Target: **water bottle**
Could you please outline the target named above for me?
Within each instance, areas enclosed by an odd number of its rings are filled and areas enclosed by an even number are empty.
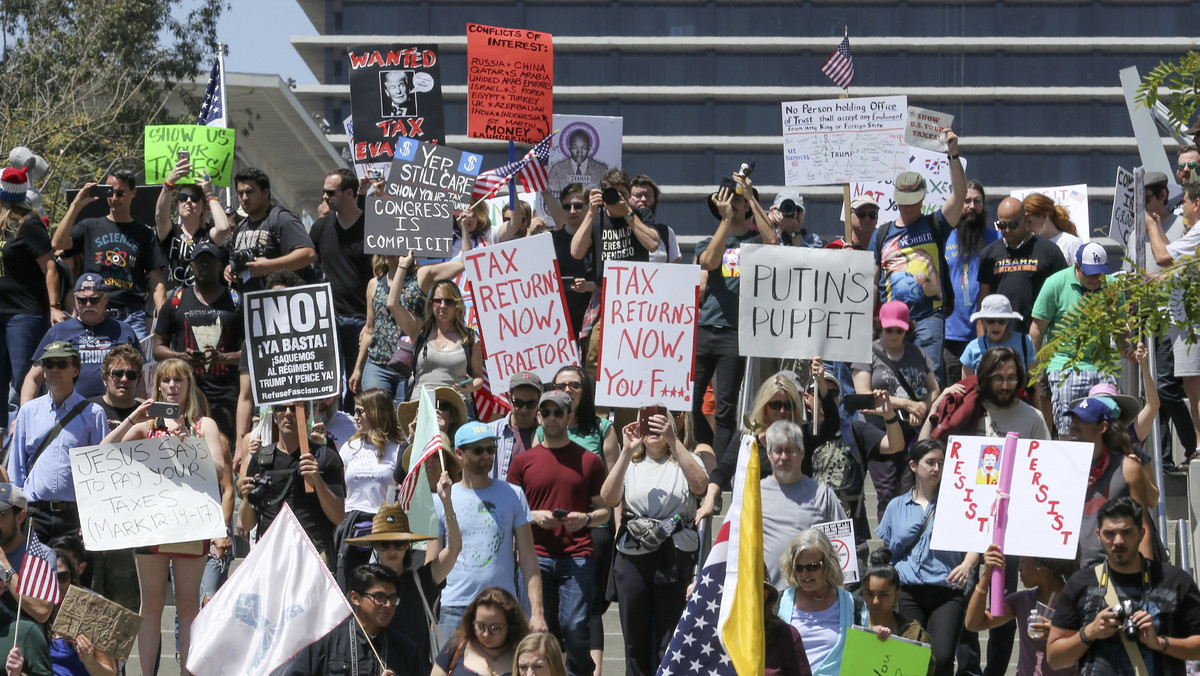
[[[670,537],[679,529],[682,519],[680,515],[677,514],[669,518],[658,520],[656,526],[658,531],[664,540]]]
[[[1041,614],[1038,608],[1034,607],[1030,611],[1027,623],[1027,633],[1030,639],[1041,641],[1046,638],[1046,632],[1040,625],[1035,627],[1034,622],[1041,620]]]

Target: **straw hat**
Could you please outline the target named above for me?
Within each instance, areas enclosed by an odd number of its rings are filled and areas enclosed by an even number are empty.
[[[439,400],[449,402],[454,409],[456,420],[448,421],[454,428],[468,422],[468,415],[465,403],[457,391],[450,387],[441,386],[434,389],[433,393],[434,404]],[[419,406],[419,394],[412,400],[398,404],[397,412],[400,428],[403,434],[407,435],[410,425],[416,418]]]
[[[410,531],[409,520],[405,512],[397,503],[381,505],[380,509],[373,519],[371,534],[353,538],[347,538],[344,542],[353,543],[365,543],[389,541],[404,541],[411,542],[433,540],[436,536],[415,534]]]

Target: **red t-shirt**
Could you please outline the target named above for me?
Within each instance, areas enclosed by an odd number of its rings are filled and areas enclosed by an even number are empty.
[[[606,470],[601,458],[573,442],[553,450],[539,444],[516,456],[512,461],[506,480],[523,489],[531,510],[548,510],[563,509],[568,511],[587,512],[592,510],[591,497],[599,496],[606,477]],[[585,527],[573,533],[561,526],[552,530],[542,529],[535,524],[532,531],[537,556],[552,558],[593,557],[593,545],[589,528]]]

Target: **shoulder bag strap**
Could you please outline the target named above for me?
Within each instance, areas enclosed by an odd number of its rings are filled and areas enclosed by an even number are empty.
[[[416,568],[410,569],[415,582],[415,586],[421,599],[426,621],[429,628],[429,640],[432,655],[437,655],[440,651],[446,639],[434,614],[431,605],[427,599],[421,581]]]
[[[898,367],[887,355],[885,350],[877,342],[873,347],[875,353],[880,359],[891,371],[897,379],[905,391],[913,401],[920,401],[920,397],[916,393],[914,389],[903,376]]]
[[[88,400],[83,400],[70,410],[52,429],[49,433],[42,441],[34,452],[29,461],[25,471],[27,478],[34,465],[51,443],[75,417],[77,417],[88,404]]]
[[[924,520],[916,538],[899,556],[893,556],[893,559],[898,561],[904,559],[921,539],[929,524],[936,510],[936,502],[926,514]]]
[[[1148,676],[1149,672],[1138,647],[1138,643],[1126,640],[1119,631],[1117,636],[1125,650],[1132,666],[1134,667],[1136,676]],[[1105,563],[1095,565],[1094,571],[1098,584],[1103,584],[1105,591],[1105,600],[1109,608],[1118,605],[1119,601],[1114,587],[1105,572]]]

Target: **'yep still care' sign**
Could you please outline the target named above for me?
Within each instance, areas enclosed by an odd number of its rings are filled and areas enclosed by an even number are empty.
[[[1008,523],[1020,526],[1006,530],[1003,553],[1010,555],[1068,559],[1076,557],[1088,473],[1091,463],[1092,445],[1076,442],[1019,439],[1017,444],[1008,505]],[[993,518],[992,507],[996,497],[1005,439],[951,436],[945,460],[931,542],[932,549],[966,552],[984,552],[992,543]]]

